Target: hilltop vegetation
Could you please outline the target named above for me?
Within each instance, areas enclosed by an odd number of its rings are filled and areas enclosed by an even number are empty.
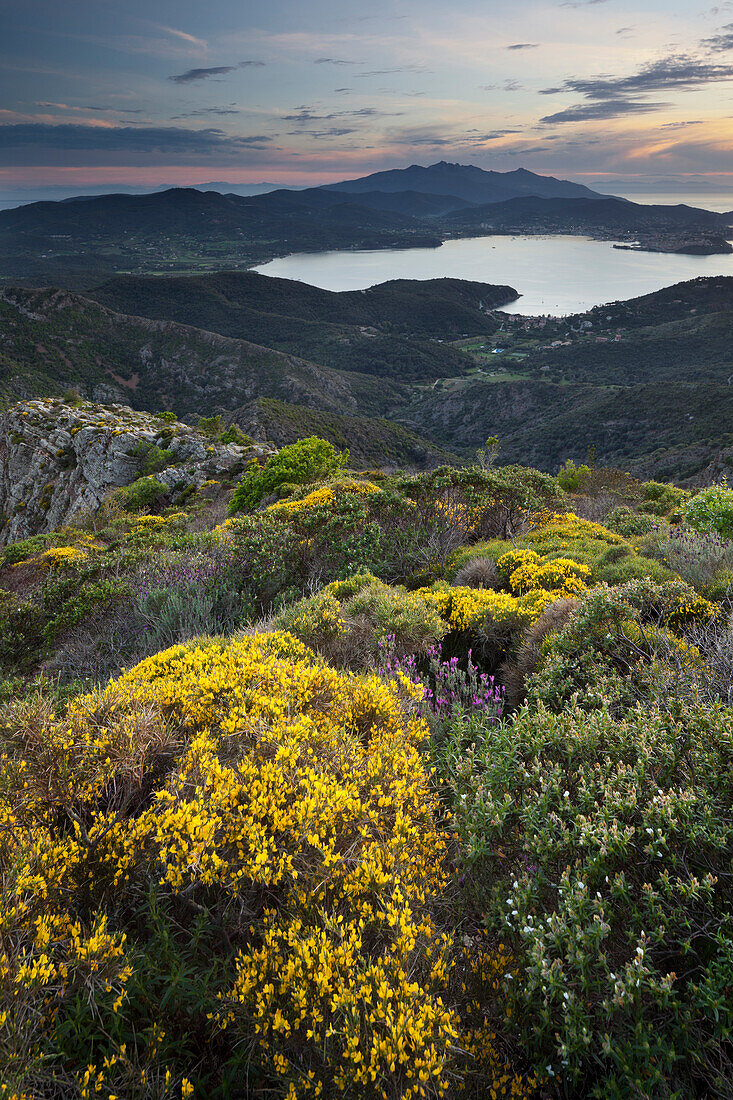
[[[447,466],[422,474],[366,472],[323,440],[309,439],[276,455],[262,451],[243,475],[144,492],[146,472],[65,527],[5,544],[0,557],[0,871],[3,876],[0,987],[0,1095],[11,1097],[304,1098],[610,1100],[730,1095],[733,957],[731,727],[733,493],[724,483],[699,495],[611,470],[567,463],[556,478],[526,466]],[[71,406],[48,401],[45,414],[66,423]],[[159,429],[187,439],[186,425],[161,417]],[[222,423],[203,422],[199,432],[218,439]],[[119,417],[123,434],[138,413]],[[85,410],[101,421],[115,410]]]

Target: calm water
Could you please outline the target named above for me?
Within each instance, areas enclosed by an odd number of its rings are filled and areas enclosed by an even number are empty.
[[[531,237],[487,236],[446,242],[438,248],[372,251],[336,251],[314,254],[296,254],[271,261],[255,269],[262,274],[297,280],[333,291],[362,289],[392,279],[424,279],[448,277],[513,286],[523,297],[504,309],[512,313],[562,315],[584,311],[597,305],[646,294],[681,281],[703,276],[733,275],[733,255],[701,257],[615,250],[611,243],[573,236]]]

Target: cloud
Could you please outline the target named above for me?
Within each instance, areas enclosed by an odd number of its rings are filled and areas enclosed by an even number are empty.
[[[683,55],[669,55],[669,56],[643,66],[637,73],[622,77],[603,77],[587,79],[568,79],[560,86],[541,90],[541,94],[553,95],[565,92],[575,92],[594,100],[618,99],[631,95],[639,95],[654,91],[674,89],[689,89],[733,78],[733,65],[720,64]]]
[[[564,0],[560,5],[561,7],[576,8],[591,6],[595,6],[602,3],[608,2],[608,0]]]
[[[701,41],[701,45],[712,52],[723,52],[733,49],[733,23],[730,23],[721,28],[721,32],[711,37]]]
[[[178,29],[163,25],[157,25],[153,24],[157,29],[199,48],[206,49],[208,44],[205,41]]]
[[[71,111],[113,112],[123,114],[140,114],[144,113],[142,108],[136,109],[116,107],[109,105],[71,105],[60,102],[53,102],[35,101],[34,106],[46,109],[54,109],[67,111]]]
[[[317,138],[323,138],[339,136],[343,136],[357,132],[356,128],[346,128],[332,127],[327,129],[317,130],[308,130],[288,131],[289,136],[311,136]]]
[[[322,57],[314,60],[314,64],[352,65],[360,63],[358,62],[339,58],[327,57]]]
[[[506,79],[502,85],[494,84],[488,84],[479,86],[481,90],[490,91],[498,90],[509,91],[515,91],[520,90],[524,87],[518,80],[512,79]]]
[[[608,99],[599,102],[582,104],[571,106],[553,114],[542,117],[539,122],[544,125],[571,122],[580,122],[615,118],[630,115],[645,114],[666,108],[670,104],[659,102],[651,102],[633,99]]]
[[[240,109],[236,108],[232,105],[224,107],[213,107],[203,108],[180,114],[181,115],[172,116],[172,120],[176,120],[207,115],[215,115],[219,116],[236,115],[241,113]]]
[[[692,126],[702,125],[704,124],[703,120],[688,120],[686,121],[682,121],[665,123],[660,127],[663,129],[675,129],[684,128]]]
[[[395,117],[399,112],[384,112],[371,107],[331,112],[327,114],[318,114],[308,107],[296,108],[294,113],[282,116],[284,121],[304,124],[316,121],[320,122],[329,121],[340,118],[360,118]]]
[[[229,73],[239,68],[256,67],[262,67],[266,63],[258,60],[245,60],[236,65],[226,66],[220,66],[204,68],[192,68],[182,73],[173,75],[168,79],[178,84],[185,84],[202,80],[212,77]]]
[[[235,163],[246,151],[268,149],[273,139],[271,135],[229,135],[217,128],[193,129],[178,127],[155,127],[106,124],[102,125],[23,123],[0,125],[0,163],[17,167],[22,165],[53,164],[68,166],[76,164],[138,164],[167,162],[172,163],[189,163],[192,157],[203,160]]]
[[[508,50],[515,51],[538,48],[541,45],[538,43],[517,43],[509,45],[505,47]]]
[[[388,69],[367,71],[355,74],[358,77],[372,77],[386,75],[391,75],[404,72],[417,73],[428,73],[430,70],[421,66],[408,65],[408,66],[397,67]]]
[[[200,68],[196,68],[190,69],[182,73],[170,76],[169,79],[178,84],[185,84],[209,78],[213,76],[221,75],[229,73],[235,70],[237,66],[216,66],[218,67]]]

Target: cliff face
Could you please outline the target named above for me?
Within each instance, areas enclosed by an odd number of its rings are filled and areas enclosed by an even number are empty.
[[[198,486],[209,480],[237,476],[250,460],[271,453],[265,445],[213,444],[196,430],[180,422],[170,422],[117,404],[106,406],[84,402],[78,407],[59,400],[34,400],[14,406],[0,419],[0,542],[4,543],[52,530],[97,509],[110,490],[127,485],[149,471],[166,487],[180,491],[191,485]]]

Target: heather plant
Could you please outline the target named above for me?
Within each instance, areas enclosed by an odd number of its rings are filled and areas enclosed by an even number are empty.
[[[705,592],[713,585],[720,574],[733,569],[733,539],[724,537],[715,531],[699,531],[687,525],[678,525],[670,528],[665,537],[660,537],[660,549],[670,567],[685,581],[701,592]]]
[[[473,659],[472,651],[468,650],[465,667],[461,667],[458,656],[445,657],[440,643],[430,646],[424,655],[401,653],[395,635],[380,640],[376,669],[380,676],[388,678],[405,675],[412,681],[423,685],[423,698],[418,704],[418,712],[429,720],[433,732],[441,730],[447,720],[466,713],[478,712],[488,721],[498,721],[502,714],[504,692],[494,676],[481,671]]]
[[[482,913],[487,929],[503,937],[516,962],[505,974],[504,985],[525,1048],[563,1094],[620,1100],[630,1096],[728,1096],[733,1089],[733,1060],[729,1043],[733,1019],[729,987],[733,955],[733,908],[730,741],[731,712],[723,707],[678,704],[671,709],[630,709],[617,719],[603,706],[591,714],[573,704],[559,715],[538,704],[506,723],[484,723],[478,715],[460,717],[438,749],[435,765],[449,795],[461,849],[461,873],[466,899]]]
[[[199,557],[139,572],[132,583],[134,624],[145,632],[145,648],[151,653],[197,636],[230,633],[243,622],[250,608],[243,602],[243,593],[229,563],[220,557]]]

